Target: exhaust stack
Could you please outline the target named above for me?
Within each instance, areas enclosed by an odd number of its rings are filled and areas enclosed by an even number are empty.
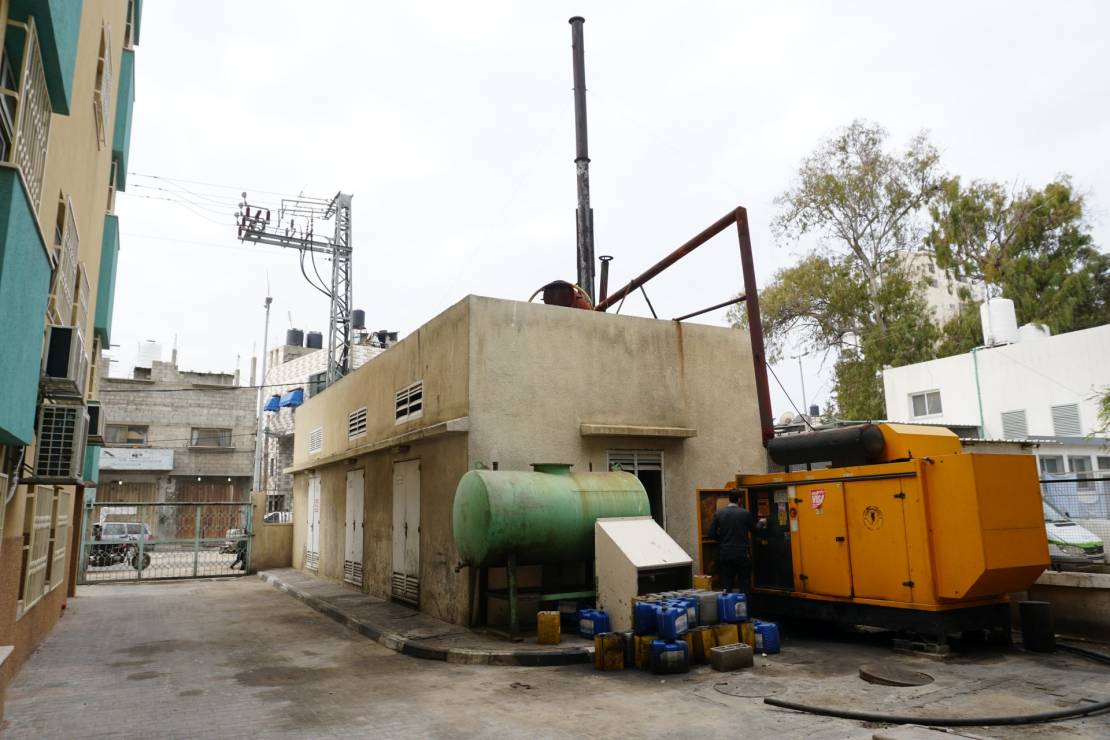
[[[572,29],[572,45],[576,146],[577,200],[576,228],[577,240],[577,282],[593,302],[595,297],[594,282],[594,241],[593,218],[589,192],[589,165],[585,87],[583,32],[584,18],[577,16],[568,19]]]

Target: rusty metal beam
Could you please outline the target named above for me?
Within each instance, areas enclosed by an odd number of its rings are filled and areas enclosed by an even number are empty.
[[[654,277],[703,244],[733,225],[737,228],[740,251],[745,303],[747,312],[751,348],[752,352],[762,439],[764,446],[774,436],[763,332],[759,308],[758,291],[756,283],[748,221],[745,207],[737,207],[702,231],[624,286],[597,303],[596,310],[603,311],[620,301]],[[686,318],[729,304],[725,303],[684,317]]]
[[[739,296],[722,302],[709,307],[698,310],[673,319],[671,320],[680,322],[722,308],[733,305],[745,300],[746,296],[741,295]]]

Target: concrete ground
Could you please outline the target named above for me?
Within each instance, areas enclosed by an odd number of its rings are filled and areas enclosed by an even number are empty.
[[[975,715],[1047,711],[1110,695],[1110,673],[1100,666],[1062,655],[1034,658],[1015,652],[988,652],[937,663],[921,658],[895,656],[880,644],[787,636],[782,655],[758,659],[755,669],[720,675],[703,666],[686,675],[661,677],[635,671],[600,673],[587,666],[536,668],[461,665],[406,657],[364,638],[254,578],[82,586],[56,629],[10,686],[2,735],[9,738],[144,736],[167,737],[560,737],[573,736],[865,738],[888,728],[779,710],[761,704],[765,695],[840,707],[917,714]],[[1018,728],[968,728],[964,733],[980,737],[1110,737],[1110,716]],[[935,676],[935,682],[918,688],[877,687],[857,678],[860,664],[888,659]]]

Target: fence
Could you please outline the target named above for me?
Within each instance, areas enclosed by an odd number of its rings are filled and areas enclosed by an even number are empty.
[[[1110,540],[1110,475],[1073,475],[1049,475],[1041,480],[1041,489],[1044,502],[1046,525],[1049,531],[1050,549],[1053,559],[1082,558],[1089,562],[1105,562],[1105,546]]]
[[[249,503],[189,503],[107,502],[86,507],[83,531],[78,583],[88,583],[243,575],[249,564],[251,507]]]

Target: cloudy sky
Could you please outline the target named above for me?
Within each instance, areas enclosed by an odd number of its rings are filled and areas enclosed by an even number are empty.
[[[123,231],[115,313],[113,374],[127,374],[142,339],[178,345],[180,366],[200,370],[248,369],[253,346],[261,350],[266,286],[274,298],[270,345],[290,327],[324,331],[328,304],[302,279],[294,251],[237,243],[233,215],[242,190],[255,202],[276,203],[284,195],[354,193],[354,305],[367,311],[368,325],[407,333],[468,293],[524,300],[545,281],[574,278],[574,145],[569,16],[584,15],[596,253],[613,255],[611,284],[620,285],[739,203],[749,208],[759,279],[792,262],[809,245],[775,244],[768,230],[775,195],[788,186],[800,160],[824,137],[857,117],[880,122],[898,145],[927,128],[951,173],[1038,185],[1066,171],[1088,195],[1094,234],[1103,249],[1110,241],[1110,8],[1106,3],[936,2],[908,6],[878,3],[431,3],[163,1],[144,5],[128,190],[116,201]],[[735,238],[731,230],[647,286],[660,317],[670,317],[722,301],[741,289]],[[808,400],[824,404],[830,386],[817,358],[805,358]],[[777,367],[789,393],[801,404],[797,363]],[[790,408],[772,381],[775,416]],[[623,312],[648,315],[639,297],[627,302]],[[723,325],[724,310],[703,320]]]

